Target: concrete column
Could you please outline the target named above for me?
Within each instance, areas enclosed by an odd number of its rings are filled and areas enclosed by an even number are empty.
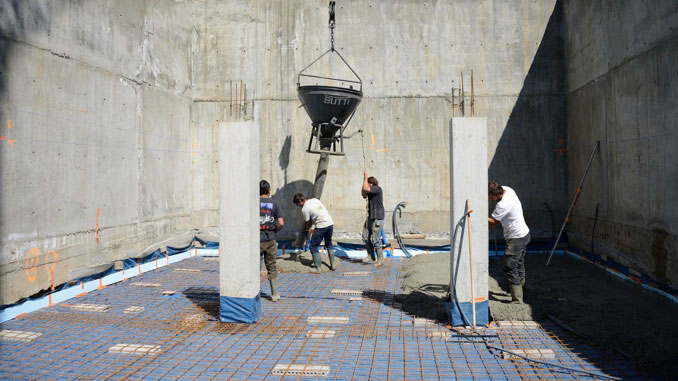
[[[452,118],[449,125],[450,131],[450,190],[451,234],[454,234],[454,228],[464,213],[467,199],[473,212],[463,234],[463,243],[460,255],[457,247],[463,231],[459,230],[456,239],[456,244],[451,253],[451,295],[452,301],[445,306],[453,326],[466,325],[461,315],[459,306],[467,318],[469,323],[472,323],[472,294],[469,249],[471,249],[472,256],[476,321],[477,326],[488,324],[488,198],[487,194],[488,176],[487,153],[487,119],[483,118]],[[472,234],[472,246],[469,248],[469,226]],[[457,299],[455,304],[455,294]]]
[[[259,197],[258,186],[260,173],[259,154],[259,125],[253,122],[220,123],[219,140],[220,229],[220,256],[219,260],[220,282],[220,321],[225,322],[255,323],[261,315],[260,290],[259,223]]]

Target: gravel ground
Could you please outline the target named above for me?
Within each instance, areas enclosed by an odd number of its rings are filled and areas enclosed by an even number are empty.
[[[636,367],[652,376],[673,380],[678,372],[678,305],[659,295],[643,289],[637,284],[614,277],[593,265],[568,256],[554,257],[548,269],[545,268],[546,255],[527,255],[526,260],[526,272],[525,305],[509,304],[510,296],[502,268],[503,258],[489,258],[489,302],[491,314],[495,320],[545,320],[552,316],[566,324],[578,333],[587,337],[602,350],[623,351],[630,355]],[[397,296],[404,310],[415,315],[446,322],[447,318],[443,308],[442,299],[447,292],[449,281],[449,254],[432,254],[413,257],[404,262],[401,271],[403,293]]]

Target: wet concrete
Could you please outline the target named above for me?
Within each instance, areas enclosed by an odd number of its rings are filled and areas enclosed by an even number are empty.
[[[551,316],[566,324],[589,342],[603,350],[622,351],[629,355],[634,365],[651,375],[671,380],[678,371],[678,364],[674,361],[678,356],[678,326],[674,323],[678,313],[678,305],[661,296],[646,290],[634,283],[617,278],[589,263],[565,256],[554,257],[549,268],[545,268],[546,255],[527,255],[526,260],[526,270],[525,305],[511,304],[506,280],[502,270],[503,257],[489,258],[489,283],[490,311],[494,320],[529,320],[546,321]],[[446,319],[442,304],[449,280],[449,256],[445,254],[420,255],[405,261],[401,270],[403,294],[397,296],[405,310],[418,316],[436,319]]]
[[[311,273],[315,268],[313,263],[313,259],[309,251],[306,251],[299,254],[299,260],[294,260],[289,253],[277,258],[277,267],[279,272],[288,273]],[[322,261],[320,272],[326,272],[330,271],[329,266],[329,259],[327,253],[321,253]],[[336,270],[341,270],[341,261],[335,256],[335,262]]]

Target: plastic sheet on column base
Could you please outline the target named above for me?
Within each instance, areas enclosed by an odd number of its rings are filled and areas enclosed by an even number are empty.
[[[260,293],[252,298],[247,298],[220,296],[220,322],[237,323],[247,323],[251,324],[257,322],[261,316],[261,304]]]

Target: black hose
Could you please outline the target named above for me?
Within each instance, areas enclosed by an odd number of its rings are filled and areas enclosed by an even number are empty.
[[[458,260],[457,260],[454,272],[451,276],[451,280],[454,284],[451,287],[451,292],[454,298],[455,305],[456,305],[461,315],[462,319],[467,326],[471,326],[474,333],[476,329],[475,326],[471,325],[468,319],[464,313],[459,303],[457,294],[456,293],[456,281],[460,263],[461,255],[461,251],[463,244],[463,239],[466,221],[467,218],[470,213],[467,209],[463,216],[459,220],[454,229],[453,236],[451,242],[450,251],[451,255],[454,251],[456,243],[456,239],[459,228],[461,227],[462,234],[459,245],[459,249],[457,255]]]
[[[614,380],[622,380],[616,377],[597,372],[589,371],[583,369],[573,368],[562,365],[534,359],[528,357],[502,348],[491,345],[486,342],[486,348],[494,349],[499,351],[508,353],[514,356],[519,357],[528,361],[539,363],[545,365],[564,369],[569,370],[575,372],[587,374],[603,378]]]
[[[403,202],[398,203],[396,207],[393,212],[392,219],[392,225],[394,237],[396,240],[399,246],[407,258],[413,257],[407,250],[401,238],[397,225],[396,218],[396,213],[400,219],[402,213],[401,209],[406,207],[407,203],[403,201]]]
[[[594,221],[592,230],[591,241],[591,254],[595,254],[594,240],[595,236],[595,232],[599,211],[600,202],[596,204],[596,205]]]

